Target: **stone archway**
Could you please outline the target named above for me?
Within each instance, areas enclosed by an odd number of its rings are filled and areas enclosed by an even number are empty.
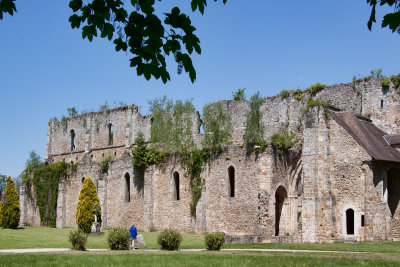
[[[286,230],[285,227],[281,227],[286,225],[286,218],[285,220],[286,214],[286,207],[285,202],[287,202],[287,192],[284,186],[279,186],[275,194],[275,236],[277,236],[282,235],[284,231],[282,230]]]

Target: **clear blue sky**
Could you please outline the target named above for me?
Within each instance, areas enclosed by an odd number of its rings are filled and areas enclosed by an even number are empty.
[[[245,86],[248,97],[259,90],[262,96],[274,95],[285,89],[304,89],[316,82],[330,84],[351,82],[353,75],[359,77],[369,75],[372,69],[383,68],[383,73],[388,75],[400,72],[399,56],[400,35],[392,33],[376,24],[370,33],[366,26],[371,10],[364,0],[309,1],[229,0],[226,5],[209,0],[204,17],[197,12],[191,16],[201,42],[202,55],[192,57],[197,73],[197,79],[193,85],[187,74],[176,75],[176,65],[170,65],[171,81],[165,85],[159,80],[146,81],[143,77],[137,77],[135,69],[130,68],[127,54],[115,52],[113,44],[105,39],[96,39],[91,43],[81,38],[81,30],[71,29],[68,18],[71,14],[67,1],[41,0],[16,0],[18,12],[12,17],[6,15],[0,23],[0,128],[0,173],[15,177],[23,170],[29,151],[34,150],[43,157],[46,143],[47,122],[51,117],[65,115],[67,107],[75,107],[79,110],[95,110],[106,101],[113,107],[113,103],[122,101],[140,106],[142,114],[148,113],[147,101],[163,95],[176,99],[194,98],[194,104],[200,111],[205,104],[222,99],[230,99],[233,91]],[[190,1],[163,1],[169,3],[187,3],[186,11]],[[384,10],[378,8],[378,22]]]

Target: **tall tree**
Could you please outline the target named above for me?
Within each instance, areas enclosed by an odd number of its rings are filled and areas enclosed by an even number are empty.
[[[7,196],[8,203],[4,204],[0,204],[0,223],[3,228],[10,228],[14,229],[18,227],[20,216],[19,199],[18,194],[13,181],[10,176],[7,179],[7,184],[5,189],[4,192]]]

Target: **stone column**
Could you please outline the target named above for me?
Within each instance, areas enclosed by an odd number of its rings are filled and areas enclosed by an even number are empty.
[[[101,208],[102,225],[101,226],[103,229],[106,228],[107,228],[107,195],[107,179],[106,175],[102,175],[98,181],[98,189],[97,187],[98,193],[97,191],[100,202]]]
[[[317,167],[316,156],[318,133],[318,111],[316,107],[308,112],[303,133],[304,141],[302,155],[303,155],[302,163],[303,161],[303,187],[302,210],[302,238],[303,242],[313,243],[317,242],[317,222],[316,217],[317,213],[316,192],[317,187],[316,185],[317,175],[316,171]]]
[[[27,209],[27,202],[26,187],[26,183],[22,183],[20,189],[19,199],[20,209],[20,225],[26,225]]]
[[[143,205],[144,203],[143,223],[143,230],[146,231],[150,231],[153,225],[153,206],[154,208],[153,201],[153,184],[154,166],[152,166],[146,169],[144,176],[144,186],[143,190],[144,194],[144,198]]]
[[[65,217],[66,219],[65,212],[66,214],[65,195],[65,181],[61,181],[58,186],[58,190],[57,207],[56,212],[57,210],[56,227],[58,228],[62,228],[66,226],[66,222]]]

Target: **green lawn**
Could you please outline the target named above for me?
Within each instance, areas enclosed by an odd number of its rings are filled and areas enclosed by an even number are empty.
[[[0,229],[0,249],[19,248],[67,248],[72,247],[67,237],[72,228],[65,228],[61,229],[44,227],[25,227],[18,229]],[[337,243],[331,244],[281,244],[277,243],[261,244],[227,244],[222,248],[244,248],[285,249],[308,250],[341,251],[375,252],[392,253],[400,253],[400,242],[377,242],[375,243],[364,242],[352,244]],[[195,234],[183,233],[183,241],[181,245],[181,249],[198,248],[205,248],[204,243],[204,236]],[[107,248],[106,237],[109,230],[106,229],[103,236],[89,236],[86,248]],[[146,243],[146,249],[159,249],[156,240],[158,232],[138,232],[142,234]]]
[[[63,229],[44,227],[23,227],[25,228],[11,229],[0,229],[0,249],[21,248],[70,248],[71,244],[67,239],[72,228],[63,228]],[[203,235],[189,234],[182,233],[183,241],[181,245],[181,249],[190,248],[204,248],[204,239]],[[102,230],[105,234],[101,236],[89,236],[88,239],[87,248],[107,248],[106,237],[109,230]],[[159,249],[156,240],[158,233],[156,232],[138,232],[142,234],[146,243],[146,249]]]
[[[298,255],[292,256],[288,255],[268,254],[246,255],[240,254],[227,254],[222,252],[212,253],[178,253],[148,254],[132,252],[130,253],[98,254],[84,253],[62,254],[50,254],[0,255],[0,266],[136,266],[214,266],[274,266],[398,266],[398,259],[365,259],[356,257],[340,256],[333,258],[330,256]]]
[[[312,250],[333,251],[344,251],[339,253],[308,253],[243,251],[195,252],[169,252],[161,251],[151,252],[143,250],[126,251],[79,252],[10,254],[0,254],[0,266],[255,266],[339,266],[399,266],[400,258],[400,242],[382,242],[370,243],[365,242],[356,244],[346,244],[340,243],[328,244],[227,244],[222,248],[248,248]],[[72,246],[67,239],[71,228],[58,229],[45,227],[25,227],[13,230],[9,229],[0,229],[0,249],[23,248],[68,248]],[[204,248],[204,236],[186,233],[183,237],[182,249],[197,248]],[[103,236],[89,236],[87,248],[107,248],[106,237],[109,230],[105,229]],[[154,232],[138,232],[143,234],[147,249],[159,249],[156,240],[158,233]],[[352,251],[358,253],[345,253],[345,251]]]

